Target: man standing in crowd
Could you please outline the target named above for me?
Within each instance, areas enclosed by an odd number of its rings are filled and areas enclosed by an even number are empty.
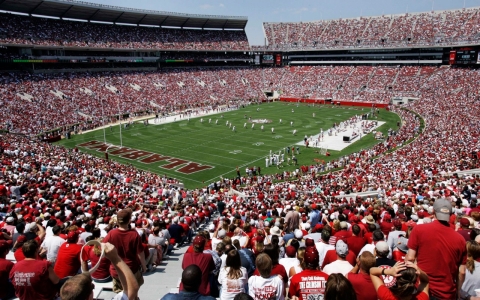
[[[47,251],[46,252],[46,256],[47,260],[51,262],[53,266],[57,260],[57,256],[59,252],[60,247],[65,243],[65,240],[59,236],[61,230],[60,226],[56,225],[52,228],[53,235],[51,236],[46,237],[41,246],[43,250]]]
[[[449,222],[452,211],[452,206],[450,201],[444,198],[439,198],[433,203],[434,214],[436,220],[431,223],[420,226],[416,226],[411,233],[408,243],[408,252],[405,260],[413,262],[417,260],[418,267],[428,274],[430,281],[430,299],[457,299],[457,285],[462,286],[458,279],[460,265],[464,265],[466,260],[466,243],[464,238],[450,226]]]
[[[139,286],[143,285],[144,281],[142,271],[146,272],[147,268],[146,267],[145,256],[140,236],[135,229],[130,229],[129,225],[131,220],[132,212],[133,211],[129,208],[121,210],[117,214],[117,223],[119,227],[116,229],[111,230],[103,240],[104,243],[110,243],[114,245],[117,250],[120,257],[129,267],[132,271],[136,278]],[[110,273],[113,279],[113,291],[116,293],[120,293],[123,289],[119,275],[112,264],[110,267]]]
[[[344,276],[353,269],[353,266],[347,261],[346,260],[347,255],[349,251],[347,244],[342,240],[338,240],[335,247],[336,252],[337,256],[337,260],[329,264],[327,264],[323,270],[325,273],[329,275],[333,273],[340,273],[344,275]]]
[[[194,253],[185,253],[182,263],[182,268],[185,270],[188,266],[192,265],[196,265],[200,268],[201,272],[201,276],[196,278],[200,283],[198,290],[200,294],[206,296],[210,295],[209,275],[215,268],[215,264],[211,254],[203,253],[206,241],[204,237],[198,234],[193,241],[193,245]],[[180,291],[184,290],[183,284],[180,285]]]
[[[15,289],[15,294],[20,300],[43,299],[53,299],[58,290],[55,286],[59,282],[59,278],[54,271],[50,262],[45,260],[37,260],[37,258],[39,247],[36,240],[29,240],[23,244],[22,249],[25,259],[15,264],[12,269],[9,276],[10,280],[13,284]]]
[[[377,294],[369,273],[371,267],[375,267],[376,263],[375,256],[367,251],[361,254],[357,259],[357,262],[355,267],[345,276],[351,282],[357,296],[357,300],[378,300]]]
[[[82,247],[82,245],[77,244],[79,236],[78,232],[75,230],[71,230],[67,235],[67,241],[61,245],[58,251],[58,254],[54,269],[56,274],[62,279],[69,276],[73,276],[77,274],[79,269],[81,265],[80,258],[80,254]]]
[[[14,265],[14,263],[6,259],[6,256],[9,251],[9,244],[4,240],[0,240],[0,295],[0,299],[9,299],[14,297],[14,289],[12,284],[9,280],[9,274]]]

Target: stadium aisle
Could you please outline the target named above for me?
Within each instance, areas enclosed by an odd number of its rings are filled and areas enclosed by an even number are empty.
[[[175,248],[172,254],[169,255],[169,259],[165,260],[161,265],[157,266],[155,271],[145,274],[144,275],[144,284],[140,289],[138,297],[143,300],[148,300],[159,299],[169,292],[178,293],[178,290],[180,283],[182,271],[182,264],[183,256],[190,245],[189,243],[180,248]],[[198,230],[203,230],[209,224],[202,224]]]

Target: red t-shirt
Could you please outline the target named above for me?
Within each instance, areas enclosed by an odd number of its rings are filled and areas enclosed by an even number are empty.
[[[182,263],[182,270],[189,266],[193,264],[197,265],[202,271],[202,275],[201,282],[198,292],[203,295],[208,296],[210,295],[210,291],[209,276],[210,272],[215,269],[215,264],[211,255],[212,254],[200,253],[185,253]],[[182,282],[180,286],[180,291],[184,290]]]
[[[346,242],[348,246],[349,251],[350,250],[357,256],[362,248],[366,245],[366,239],[362,237],[358,236],[352,236],[348,238]]]
[[[356,294],[358,300],[377,300],[377,293],[373,284],[371,278],[369,274],[360,273],[356,274],[352,273],[348,273],[348,280],[351,282]]]
[[[381,285],[378,290],[377,295],[379,300],[396,300],[399,298],[396,298],[393,294],[385,285]],[[424,292],[422,292],[416,295],[412,295],[411,299],[414,300],[429,300],[429,296]]]
[[[60,279],[70,276],[73,276],[77,274],[80,268],[81,264],[80,258],[80,254],[82,247],[82,245],[66,242],[60,246],[58,253],[57,259],[54,267],[54,271]]]
[[[308,270],[308,269],[296,274],[291,278],[290,282],[289,293],[289,297],[297,296],[300,300],[317,299],[323,299],[323,295],[325,294],[326,283],[328,278],[328,274],[318,270]],[[319,296],[322,295],[322,297]]]
[[[0,258],[0,288],[1,286],[0,290],[0,299],[6,299],[7,287],[9,280],[9,275],[14,265],[14,263],[6,259],[2,258]]]
[[[39,260],[25,260],[16,263],[11,270],[9,277],[15,288],[15,293],[18,298],[23,299],[48,300],[52,300],[57,292],[57,290],[49,278],[48,268],[50,267],[51,263],[47,261]]]
[[[110,275],[109,268],[111,263],[108,259],[104,257],[100,262],[99,266],[95,272],[91,274],[92,278],[99,280],[108,278]],[[100,257],[95,254],[93,246],[87,246],[84,250],[82,259],[85,261],[90,261],[91,265],[92,268],[97,265],[98,261],[99,261]]]
[[[19,262],[25,259],[25,256],[24,256],[22,248],[20,247],[19,249],[18,247],[14,253],[14,255],[16,262]]]
[[[141,268],[141,264],[140,260],[138,256],[144,251],[140,236],[136,230],[126,230],[114,229],[109,232],[102,242],[105,243],[109,242],[114,245],[117,249],[119,255],[122,259],[130,268],[134,274]],[[113,265],[110,265],[110,273],[113,277],[118,278],[118,275]]]
[[[332,249],[327,251],[323,262],[322,269],[328,264],[333,262],[337,260],[337,254],[335,249]],[[346,261],[348,261],[352,266],[356,265],[356,255],[350,249],[346,257]]]
[[[398,262],[403,262],[405,259],[405,255],[407,254],[401,251],[396,248],[392,251],[392,259]]]
[[[459,266],[465,262],[466,258],[466,244],[465,240],[460,234],[450,227],[444,225],[438,221],[434,221],[431,223],[414,227],[408,241],[408,248],[416,251],[417,257],[417,265],[429,276],[430,282],[430,294],[440,299],[456,299],[456,282]]]

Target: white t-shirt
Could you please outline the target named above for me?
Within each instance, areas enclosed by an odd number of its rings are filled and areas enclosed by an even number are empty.
[[[249,291],[249,295],[256,300],[284,300],[283,292],[284,286],[282,279],[281,280],[279,276],[275,275],[268,278],[264,278],[260,276],[252,276],[248,281]]]
[[[315,247],[316,247],[319,253],[319,266],[322,266],[323,264],[324,259],[328,250],[333,250],[336,248],[332,245],[328,244],[326,244],[322,241],[320,242],[315,243]]]
[[[220,269],[218,279],[219,283],[222,287],[220,298],[222,300],[229,300],[233,299],[239,293],[247,293],[246,289],[248,282],[248,275],[247,270],[243,267],[241,267],[242,275],[239,279],[228,279],[227,275],[231,267],[225,267]]]
[[[353,266],[347,261],[338,260],[326,265],[322,271],[329,275],[334,273],[339,274],[343,274],[344,276],[350,272],[353,268]]]
[[[291,268],[292,267],[300,264],[299,260],[295,257],[294,258],[286,257],[279,260],[279,262],[280,265],[283,265],[286,271],[288,277],[289,272]]]
[[[53,235],[45,239],[41,246],[43,248],[47,249],[47,260],[51,262],[55,262],[57,258],[59,249],[62,244],[65,243],[65,240],[58,236]]]

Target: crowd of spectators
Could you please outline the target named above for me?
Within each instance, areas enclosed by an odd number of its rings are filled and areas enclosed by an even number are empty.
[[[209,30],[175,29],[106,24],[76,21],[69,21],[46,18],[32,17],[2,13],[0,20],[0,43],[20,45],[29,45],[75,47],[102,48],[131,49],[206,50],[249,50],[248,40],[245,32],[238,30]]]
[[[267,49],[324,48],[330,49],[341,48],[376,47],[398,47],[412,45],[428,46],[429,45],[469,43],[478,39],[477,34],[480,29],[478,23],[480,12],[478,8],[465,9],[419,13],[408,13],[404,14],[373,17],[361,17],[348,19],[325,20],[312,22],[270,23],[264,23],[264,29],[268,44]],[[257,50],[264,49],[264,47],[251,47]]]
[[[456,241],[473,240],[478,232],[480,217],[477,200],[480,178],[474,175],[457,176],[457,172],[479,168],[479,116],[471,112],[478,103],[477,69],[416,67],[403,68],[377,67],[303,67],[279,69],[284,73],[274,75],[286,83],[322,76],[345,77],[384,76],[392,79],[392,85],[396,85],[395,77],[402,77],[402,84],[418,87],[421,99],[400,107],[390,106],[402,119],[399,131],[375,146],[332,161],[300,165],[298,170],[270,175],[246,174],[212,183],[200,189],[188,190],[176,187],[177,181],[80,152],[36,141],[20,135],[2,134],[0,158],[2,170],[0,181],[2,244],[0,254],[13,247],[16,259],[36,259],[37,249],[43,249],[38,254],[49,261],[54,260],[46,245],[59,245],[47,238],[57,236],[72,244],[85,243],[89,236],[100,239],[121,228],[139,234],[142,246],[138,248],[138,260],[125,260],[141,285],[141,272],[151,271],[172,250],[172,246],[192,242],[190,262],[195,261],[202,252],[202,286],[197,290],[203,294],[215,294],[219,290],[211,276],[227,283],[220,297],[229,297],[246,286],[228,284],[228,280],[240,280],[248,273],[248,290],[254,298],[260,298],[262,281],[285,288],[291,281],[288,293],[293,297],[301,289],[295,274],[307,271],[322,272],[325,281],[332,276],[331,269],[338,269],[355,287],[354,276],[368,260],[363,253],[371,252],[382,265],[388,264],[394,268],[383,272],[390,276],[405,267],[390,260],[418,260],[418,264],[430,279],[431,288],[424,291],[438,298],[453,299],[456,281],[465,280],[463,292],[473,296],[478,285],[473,278],[472,263],[466,264],[466,246]],[[217,83],[234,70],[250,83],[264,75],[267,80],[276,69],[232,69],[196,70],[170,70],[163,84],[180,82],[193,83],[204,82],[213,92]],[[157,73],[146,74],[138,73],[99,77],[112,83],[124,94],[128,87],[117,82],[138,82],[142,89],[156,89],[140,82],[156,82]],[[35,79],[10,82],[30,87],[34,97],[42,96],[41,86]],[[90,75],[60,80],[49,78],[56,90],[67,89],[68,80],[89,80]],[[50,279],[55,284],[74,271],[54,267]],[[425,262],[425,253],[447,253],[454,246],[457,254],[434,256],[436,268]],[[46,105],[34,107],[37,116],[47,108],[56,116],[59,110],[55,100]],[[388,293],[374,277],[370,283],[363,282],[361,287],[375,288],[378,293]],[[200,231],[194,239],[192,234],[200,224],[211,220],[215,221],[209,232]],[[435,249],[425,246],[433,243],[448,230],[450,237]],[[432,232],[443,226],[439,234],[422,234],[419,228],[432,224]],[[107,93],[92,82],[84,82],[96,95]],[[375,196],[350,198],[351,193],[373,191]],[[18,296],[25,292],[16,280],[14,271],[11,276]],[[378,275],[381,271],[363,266],[364,274]],[[282,274],[282,280],[270,279],[270,274]],[[123,290],[117,279],[113,284],[116,291]],[[60,245],[57,258],[65,259]],[[221,271],[223,267],[234,268],[237,272]],[[221,219],[214,218],[214,211],[220,212]],[[286,294],[281,287],[277,299]],[[104,272],[103,276],[116,276],[112,272]],[[441,285],[436,278],[448,278]],[[238,254],[243,270],[235,261]],[[13,94],[8,84],[3,90]],[[257,273],[252,269],[254,260],[258,269]],[[456,279],[459,268],[463,278]],[[67,99],[75,96],[65,91]],[[442,273],[448,267],[449,276]],[[421,121],[419,115],[424,121],[423,133]]]
[[[53,74],[3,74],[0,78],[0,90],[2,109],[0,113],[3,128],[16,133],[35,134],[70,125],[75,125],[77,131],[88,130],[117,120],[120,113],[125,118],[137,116],[156,114],[164,115],[187,110],[193,111],[214,109],[221,106],[237,106],[245,100],[254,101],[266,99],[263,91],[281,91],[282,96],[323,100],[360,101],[375,103],[389,103],[393,97],[406,97],[423,98],[423,93],[429,91],[431,79],[440,76],[440,81],[445,82],[453,73],[457,79],[466,74],[475,80],[479,75],[477,70],[445,68],[423,66],[390,67],[380,66],[303,66],[301,67],[269,68],[170,68],[157,72],[136,72],[116,73],[112,72]],[[450,93],[461,88],[456,81],[448,84],[442,92]],[[468,95],[476,95],[476,91],[471,90]],[[460,94],[467,90],[459,90]]]

